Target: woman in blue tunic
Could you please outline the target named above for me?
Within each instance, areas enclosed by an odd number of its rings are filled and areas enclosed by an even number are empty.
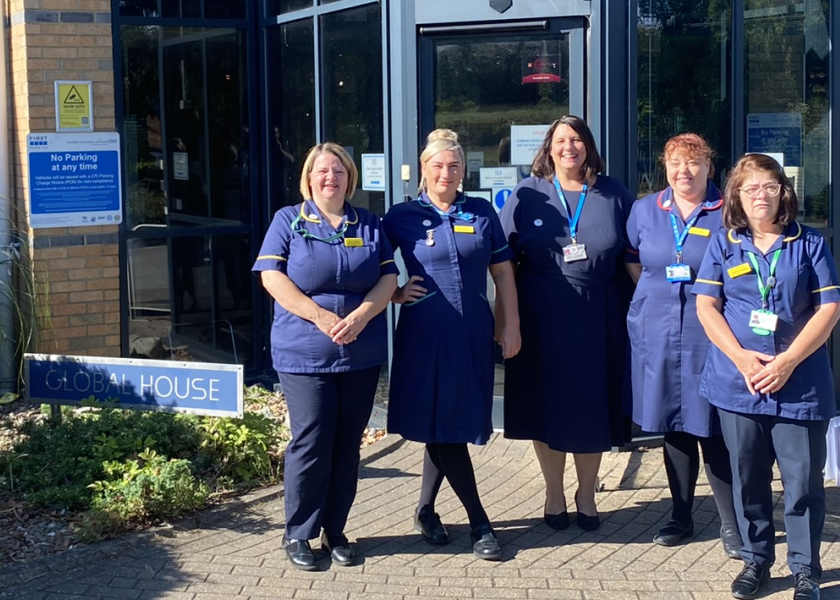
[[[522,337],[522,353],[506,362],[504,418],[506,438],[532,440],[546,483],[545,522],[554,529],[565,529],[570,522],[566,506],[564,475],[566,452],[574,453],[579,486],[575,494],[578,526],[586,530],[598,529],[600,522],[595,501],[595,487],[602,453],[614,443],[623,443],[622,401],[625,380],[627,276],[625,272],[626,224],[633,198],[620,183],[600,173],[605,169],[588,126],[578,117],[564,116],[551,125],[532,165],[532,176],[518,184],[499,215],[514,255]]]
[[[721,193],[710,179],[714,172],[712,161],[713,151],[699,134],[685,133],[671,138],[665,145],[662,159],[669,188],[635,201],[627,224],[628,248],[628,270],[637,284],[629,310],[627,324],[632,351],[633,419],[645,432],[664,433],[664,460],[673,503],[671,519],[653,538],[654,543],[671,547],[694,533],[692,512],[700,458],[698,445],[702,447],[705,468],[714,496],[721,522],[720,534],[727,556],[738,559],[741,545],[732,497],[732,478],[728,455],[714,408],[699,393],[699,382],[710,344],[699,322],[691,287],[711,236],[721,228]]]
[[[712,345],[703,373],[700,391],[718,409],[723,433],[731,458],[736,513],[743,542],[741,555],[746,564],[731,586],[734,598],[755,598],[775,559],[774,500],[771,488],[774,460],[778,465],[784,489],[784,513],[789,567],[795,578],[794,600],[819,600],[820,546],[825,517],[825,494],[822,470],[826,459],[825,427],[836,411],[833,381],[826,344],[840,314],[840,287],[828,245],[816,230],[797,224],[797,195],[781,167],[770,156],[749,153],[736,164],[726,184],[723,222],[728,231],[720,231],[711,241],[694,285],[698,315]]]
[[[487,268],[496,284],[497,294],[509,312],[500,340],[505,358],[517,354],[520,344],[515,288],[509,250],[496,213],[486,200],[465,196],[457,190],[465,172],[465,157],[454,132],[445,129],[432,131],[420,159],[422,168],[421,195],[414,201],[392,206],[384,220],[384,228],[394,248],[399,248],[410,280],[395,293],[393,300],[401,306],[395,335],[388,416],[389,431],[426,444],[421,494],[415,517],[415,526],[429,543],[445,544],[449,538],[433,506],[444,476],[466,509],[470,523],[474,555],[487,561],[501,558],[501,549],[479,498],[467,443],[485,444],[492,432],[491,417],[494,373],[494,319],[487,297]]]
[[[271,333],[272,359],[287,401],[292,439],[286,448],[284,474],[286,521],[283,547],[292,566],[304,570],[316,570],[316,561],[308,541],[321,533],[321,546],[330,553],[333,564],[346,567],[354,562],[354,551],[343,532],[356,493],[361,436],[370,414],[382,364],[387,360],[387,323],[383,312],[396,288],[397,272],[389,242],[383,234],[379,217],[346,201],[353,195],[359,176],[355,166],[345,149],[333,143],[321,143],[310,150],[304,164],[299,187],[305,202],[277,211],[253,267],[275,301]]]

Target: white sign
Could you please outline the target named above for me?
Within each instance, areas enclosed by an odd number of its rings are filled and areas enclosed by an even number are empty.
[[[173,152],[173,175],[174,179],[187,181],[189,178],[189,174],[188,153],[182,152]]]
[[[480,168],[480,188],[485,189],[490,189],[496,187],[515,187],[518,182],[518,169],[515,167],[490,167],[486,168]]]
[[[362,154],[362,189],[369,191],[385,191],[386,187],[386,163],[384,154]]]
[[[66,133],[28,134],[27,139],[30,202],[30,224],[32,228],[115,225],[122,221],[122,203],[120,177],[120,151],[119,134],[110,132],[97,133]]]
[[[477,151],[475,152],[467,152],[466,161],[467,159],[467,172],[469,173],[478,172],[480,168],[484,166],[484,151]]]
[[[531,165],[534,159],[536,153],[543,141],[550,125],[535,125],[523,126],[515,125],[511,127],[511,164],[516,165]]]
[[[464,193],[468,196],[485,199],[486,201],[490,202],[492,201],[491,196],[491,192],[482,190],[471,190]]]

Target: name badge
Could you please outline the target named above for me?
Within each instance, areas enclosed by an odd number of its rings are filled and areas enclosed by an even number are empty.
[[[569,263],[587,259],[585,244],[569,244],[563,248],[563,255],[565,263]]]
[[[470,225],[454,225],[454,233],[466,233],[475,234],[475,228]]]
[[[362,238],[344,238],[344,245],[347,247],[362,247],[364,244]]]
[[[669,282],[678,282],[691,281],[691,270],[689,265],[678,263],[666,267],[666,277]]]
[[[709,229],[702,228],[696,227],[691,227],[689,230],[689,234],[694,235],[705,237],[709,237],[711,232]]]
[[[777,330],[778,315],[775,314],[768,310],[761,309],[751,311],[749,325],[754,333],[761,336],[768,336]]]
[[[733,279],[738,277],[752,272],[752,268],[749,263],[743,263],[727,270],[728,275]]]

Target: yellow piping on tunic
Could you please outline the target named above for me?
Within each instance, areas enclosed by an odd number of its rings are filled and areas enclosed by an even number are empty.
[[[695,283],[704,283],[714,285],[723,286],[723,284],[724,283],[711,280],[703,279],[699,278],[695,280]]]

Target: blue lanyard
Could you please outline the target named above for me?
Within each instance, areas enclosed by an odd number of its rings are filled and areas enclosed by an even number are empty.
[[[424,206],[431,207],[439,216],[453,218],[467,222],[472,222],[476,220],[476,215],[468,212],[464,212],[461,206],[465,200],[463,199],[454,203],[454,206],[457,212],[447,212],[442,210],[432,203],[431,200],[424,200],[425,196],[424,192],[417,200]]]
[[[674,212],[669,212],[672,227],[676,246],[676,262],[681,264],[683,246],[691,228],[695,225],[700,216],[700,211],[686,223],[682,232],[680,233],[677,220],[673,213]]]
[[[585,201],[588,189],[588,185],[584,184],[581,191],[581,195],[573,218],[571,215],[571,210],[567,200],[566,199],[557,177],[555,175],[554,179],[554,183],[557,193],[569,219],[570,233],[571,240],[575,245],[577,242],[577,228]]]

